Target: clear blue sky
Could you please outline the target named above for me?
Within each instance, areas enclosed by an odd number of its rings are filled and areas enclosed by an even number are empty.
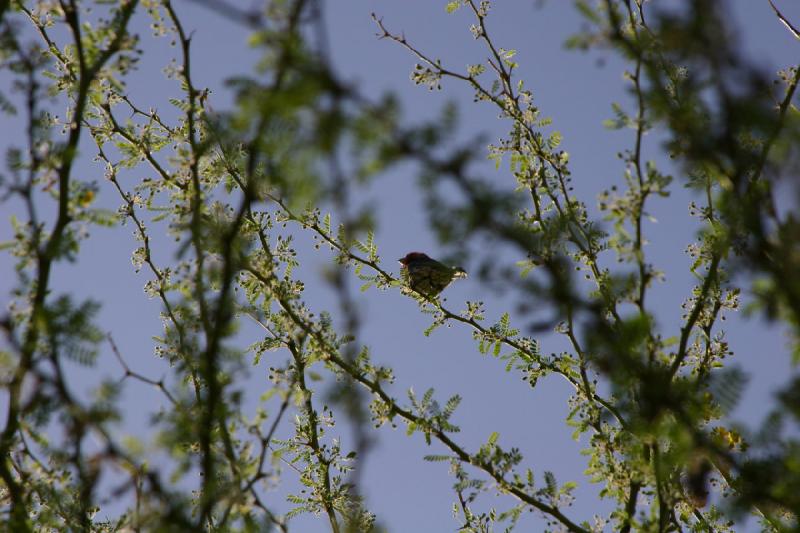
[[[495,430],[503,447],[518,446],[537,475],[551,469],[560,482],[579,481],[576,504],[566,512],[575,521],[590,519],[593,513],[608,509],[595,498],[599,487],[590,485],[581,474],[586,465],[565,424],[569,386],[557,376],[541,381],[533,391],[513,373],[505,373],[502,362],[478,353],[470,331],[460,326],[439,329],[428,339],[421,334],[429,322],[414,302],[395,291],[356,294],[364,309],[361,341],[370,345],[376,362],[393,366],[397,378],[392,393],[400,399],[410,387],[419,392],[435,386],[439,400],[458,392],[465,398],[454,420],[463,429],[457,441],[473,451]],[[633,132],[608,132],[601,122],[611,116],[610,102],[630,105],[621,73],[625,67],[608,54],[568,52],[562,42],[581,27],[571,1],[496,1],[487,25],[500,47],[518,50],[519,72],[543,113],[564,136],[563,148],[570,152],[576,193],[592,207],[599,191],[622,180],[622,167],[615,154],[631,145]],[[393,42],[377,39],[370,12],[376,12],[390,29],[402,33],[419,48],[456,69],[484,60],[487,53],[470,37],[468,12],[445,15],[445,0],[358,0],[325,3],[332,59],[344,77],[355,81],[363,93],[374,98],[389,90],[399,96],[408,122],[422,121],[436,114],[447,101],[457,102],[461,115],[459,139],[467,139],[482,131],[490,143],[507,131],[490,106],[473,104],[471,90],[448,80],[440,93],[414,86],[408,78],[416,59]],[[135,246],[131,228],[94,229],[75,265],[60,265],[54,272],[55,287],[103,302],[99,324],[113,335],[132,367],[155,378],[169,370],[152,356],[152,336],[161,332],[158,301],[147,299],[142,290],[148,274],[134,275],[129,256]],[[424,463],[422,455],[444,452],[438,445],[427,447],[419,435],[407,439],[401,429],[381,428],[362,477],[368,507],[390,531],[453,532],[458,526],[450,511],[455,498],[446,463]],[[406,164],[387,173],[364,194],[379,215],[376,239],[386,268],[398,272],[394,259],[416,249],[434,256],[446,254],[431,233],[416,185],[415,168]],[[683,253],[695,230],[687,214],[688,194],[677,181],[671,198],[650,204],[655,221],[646,227],[651,243],[647,250],[653,262],[667,273],[667,284],[653,289],[657,317],[667,336],[678,332],[681,302],[690,293],[689,258]],[[231,100],[223,81],[229,76],[250,72],[256,57],[246,46],[247,31],[186,0],[177,4],[193,37],[196,85],[211,87],[214,109],[224,110]],[[726,325],[737,363],[754,373],[747,394],[732,418],[750,422],[761,420],[775,385],[783,383],[789,368],[782,334],[758,320],[730,319]],[[799,43],[780,25],[765,0],[730,1],[730,11],[748,55],[773,71],[796,62]],[[163,40],[154,43],[141,17],[137,22],[146,52],[142,66],[129,85],[129,92],[140,107],[169,112],[168,98],[178,96],[178,87],[160,73],[168,53],[174,53]],[[306,298],[315,311],[335,308],[335,300],[319,279],[320,265],[326,258],[301,239],[298,252],[308,260],[300,274],[310,278]],[[473,278],[453,284],[446,292],[449,308],[460,309],[464,300],[485,300],[490,317],[497,317],[510,303]],[[158,405],[154,390],[129,382],[125,396],[129,420],[119,432],[142,435],[149,427],[148,408]],[[87,390],[103,376],[122,375],[109,350],[104,352],[93,370],[71,365],[76,390]],[[77,178],[98,181],[103,205],[115,209],[119,201],[102,177],[102,169],[91,161],[91,145],[85,138]],[[12,258],[0,254],[0,301],[6,300],[12,281]],[[305,532],[328,531],[327,521],[307,516],[294,519],[291,529]],[[254,397],[261,393],[269,362],[266,358],[243,386]],[[558,336],[539,337],[544,352],[557,352],[567,347]],[[800,5],[789,0],[778,3],[790,19],[800,21]],[[513,177],[486,164],[481,170],[512,187]],[[646,156],[666,165],[655,138],[648,141]],[[4,204],[0,240],[9,237],[8,214],[18,206]],[[268,503],[280,510],[289,509],[279,490]],[[538,531],[542,522],[530,516],[520,530]],[[515,503],[506,496],[487,503],[503,510]],[[16,141],[5,126],[0,136],[1,149]],[[335,428],[347,448],[349,434],[344,424]],[[164,265],[172,259],[167,247],[155,258]],[[293,471],[287,468],[282,475],[292,485]],[[499,259],[511,262],[521,259],[502,253]],[[139,179],[148,173],[143,169],[130,174]]]

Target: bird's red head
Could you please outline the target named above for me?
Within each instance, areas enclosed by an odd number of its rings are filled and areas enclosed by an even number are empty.
[[[426,260],[430,259],[425,253],[417,252],[410,252],[404,257],[397,260],[403,265],[407,265],[412,262],[418,260]]]

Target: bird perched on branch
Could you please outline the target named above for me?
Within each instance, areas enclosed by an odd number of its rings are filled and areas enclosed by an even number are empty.
[[[460,267],[449,267],[420,252],[412,252],[398,260],[402,266],[401,273],[406,285],[421,295],[430,298],[436,297],[440,293],[455,279],[468,277],[466,271]]]

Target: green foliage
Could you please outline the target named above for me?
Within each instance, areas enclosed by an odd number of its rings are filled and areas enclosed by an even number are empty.
[[[763,428],[731,427],[725,417],[738,403],[749,377],[730,363],[734,354],[721,324],[748,292],[755,296],[747,311],[784,325],[795,362],[800,354],[800,223],[791,211],[776,208],[779,175],[793,173],[800,130],[795,94],[800,77],[797,65],[777,74],[774,105],[759,67],[741,56],[719,3],[695,0],[682,12],[663,12],[645,2],[575,2],[587,25],[567,46],[610,50],[626,61],[631,100],[614,103],[606,127],[631,133],[632,148],[620,152],[621,180],[598,196],[599,218],[584,204],[565,142],[516,73],[525,53],[503,48],[490,31],[490,1],[454,0],[444,10],[473,18],[469,30],[489,55],[459,72],[390,30],[376,17],[379,35],[407,49],[416,59],[411,81],[439,91],[445,80],[468,85],[477,105],[491,105],[508,133],[486,149],[446,144],[455,122],[452,108],[420,126],[405,126],[395,97],[372,100],[341,79],[315,44],[320,12],[302,0],[267,1],[262,11],[227,13],[253,30],[249,42],[260,57],[254,72],[228,80],[235,102],[230,110],[215,110],[211,93],[197,84],[191,34],[171,2],[65,2],[0,4],[0,64],[18,92],[0,96],[0,112],[26,116],[27,130],[6,153],[1,196],[23,206],[11,219],[12,238],[0,250],[15,265],[16,281],[0,325],[8,342],[0,354],[7,413],[0,435],[0,518],[3,530],[285,531],[298,514],[324,516],[332,531],[378,531],[380,518],[367,510],[359,475],[375,427],[405,425],[407,435],[444,451],[424,456],[434,469],[449,465],[459,532],[510,531],[528,512],[536,512],[553,531],[731,531],[742,512],[756,513],[765,531],[797,529],[800,398],[796,379],[780,391]],[[473,452],[459,442],[463,390],[440,403],[432,387],[419,397],[409,385],[406,402],[392,397],[393,369],[372,363],[370,348],[360,343],[360,313],[348,287],[353,277],[364,291],[397,292],[413,298],[431,319],[425,336],[444,326],[472,335],[479,355],[490,355],[515,379],[534,387],[555,375],[572,390],[566,423],[583,447],[586,481],[596,484],[610,511],[592,521],[571,517],[578,481],[563,481],[515,448],[493,430]],[[514,255],[509,265],[488,253],[479,269],[481,282],[508,290],[521,305],[492,318],[481,300],[454,313],[438,295],[463,271],[438,263],[422,277],[397,276],[383,265],[372,210],[354,201],[375,176],[401,161],[418,163],[430,224],[445,245],[464,257],[488,238]],[[98,304],[77,294],[55,294],[60,263],[77,260],[94,226],[127,225],[137,241],[131,256],[133,269],[145,277],[144,294],[159,303],[164,331],[153,339],[154,353],[169,364],[169,374],[157,380],[137,372],[97,322]],[[694,195],[688,210],[699,230],[686,249],[695,283],[686,296],[678,330],[663,326],[650,288],[668,282],[647,253],[647,223],[652,200],[670,201],[677,185]],[[154,38],[173,39],[176,56],[163,70],[178,92],[161,111],[125,85],[144,52],[129,27],[135,14],[149,16]],[[117,431],[129,408],[120,404],[123,383],[151,387],[163,405],[152,417],[157,435],[130,437]],[[300,247],[312,239],[339,308],[317,312],[308,299]],[[73,361],[89,369],[104,352],[120,364],[121,380],[102,379],[88,399],[72,389]],[[270,366],[253,414],[245,414],[242,384],[248,368]],[[274,510],[271,495],[289,474],[300,482],[284,515]],[[675,167],[664,171],[646,140],[650,132],[665,138]],[[553,329],[567,344],[547,353],[545,341],[525,334]],[[484,154],[496,165],[497,177],[476,178],[473,165]],[[86,154],[92,154],[103,182],[82,179]],[[116,193],[120,206],[116,213],[95,205],[104,192]],[[333,432],[338,419],[348,420],[352,439]],[[152,234],[165,228],[174,250]],[[112,471],[121,481],[110,493],[106,484]],[[123,511],[104,520],[107,505]]]

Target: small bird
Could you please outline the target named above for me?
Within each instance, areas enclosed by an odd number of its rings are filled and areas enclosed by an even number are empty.
[[[468,277],[466,271],[460,267],[449,267],[420,252],[411,252],[398,260],[402,266],[401,273],[406,285],[423,296],[430,298],[436,297],[440,293],[455,279]]]

